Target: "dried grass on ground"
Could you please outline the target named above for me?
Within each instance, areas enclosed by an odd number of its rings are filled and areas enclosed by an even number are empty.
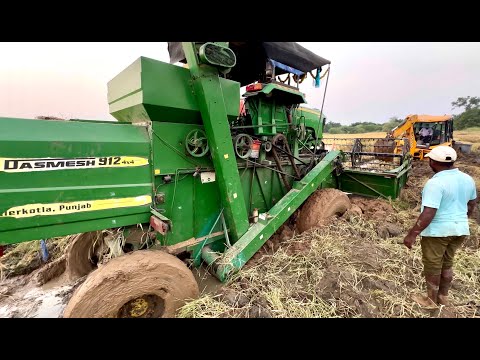
[[[413,224],[420,212],[422,187],[432,175],[428,162],[414,162],[413,173],[399,199],[390,203],[382,199],[362,200],[358,204],[364,206],[362,215],[348,219],[341,218],[326,226],[298,235],[294,234],[280,244],[274,244],[268,252],[263,251],[240,272],[232,279],[218,295],[207,294],[184,306],[180,312],[180,317],[480,317],[480,273],[479,224],[474,218],[470,220],[471,236],[457,254],[454,267],[455,278],[451,292],[454,307],[448,308],[423,309],[410,299],[411,295],[425,290],[422,272],[421,251],[418,241],[411,251],[402,244],[403,236]],[[472,155],[459,155],[458,167],[473,176],[480,187],[480,170],[475,153]],[[386,223],[393,224],[400,229],[394,237],[382,236],[382,228]],[[384,212],[390,208],[389,214]]]
[[[379,238],[377,223],[358,217],[348,221],[340,219],[329,225],[294,237],[284,242],[275,253],[263,256],[260,262],[240,272],[226,287],[223,294],[214,296],[210,294],[188,304],[179,312],[182,317],[390,317],[416,317],[449,316],[467,317],[480,316],[480,253],[478,247],[478,239],[472,244],[464,246],[457,256],[455,267],[456,276],[451,299],[458,305],[452,309],[423,310],[410,299],[411,293],[425,289],[422,274],[421,251],[418,245],[411,251],[400,244],[402,236],[385,239]],[[411,224],[411,218],[405,211],[390,215],[389,221],[404,219],[403,229],[407,229]],[[472,237],[477,237],[477,229]]]

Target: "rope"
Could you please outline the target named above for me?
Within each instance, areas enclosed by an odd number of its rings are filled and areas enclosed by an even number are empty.
[[[278,80],[283,83],[287,83],[285,82],[287,81],[289,77],[288,73],[285,79],[286,80],[282,80],[279,74],[278,77],[277,75]]]
[[[293,76],[294,81],[299,84],[300,84],[306,79],[307,75],[307,73],[305,73],[299,76],[295,74]]]
[[[320,75],[320,79],[323,79],[328,73],[330,69],[330,67],[328,67],[324,74],[321,77]],[[316,76],[312,74],[314,73],[311,71],[309,71],[309,74],[314,78],[316,78]],[[318,73],[318,70],[317,71]]]
[[[328,86],[329,74],[330,68],[330,64],[326,72],[326,74],[328,74],[326,82],[326,84],[322,101],[321,111],[318,125],[316,133],[316,138],[314,150],[314,154],[315,154],[317,150],[319,137],[319,132],[320,124],[324,121],[322,120],[323,114],[323,110],[326,93]],[[312,162],[313,160],[314,155],[312,155]]]

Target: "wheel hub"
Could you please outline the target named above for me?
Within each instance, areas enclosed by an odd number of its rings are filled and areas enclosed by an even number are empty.
[[[164,312],[164,301],[161,297],[151,294],[153,295],[145,295],[131,300],[124,304],[120,309],[118,313],[118,318],[157,318],[162,316]]]

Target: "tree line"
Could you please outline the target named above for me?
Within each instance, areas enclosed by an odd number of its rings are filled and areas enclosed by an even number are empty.
[[[480,127],[480,97],[472,97],[468,96],[466,97],[459,97],[456,101],[452,102],[452,109],[458,108],[464,111],[459,114],[454,116],[454,129],[461,130],[474,127]]]
[[[375,132],[387,132],[391,130],[402,122],[403,120],[396,117],[391,117],[388,121],[382,124],[371,122],[356,122],[349,125],[342,125],[341,123],[331,122],[327,122],[325,125],[324,132],[328,133],[339,134],[353,134]]]
[[[335,134],[353,134],[375,132],[389,132],[404,120],[394,116],[384,123],[364,122],[356,122],[349,125],[342,125],[341,123],[333,122],[327,122],[325,125],[324,132]],[[465,97],[460,97],[455,101],[451,103],[453,109],[463,110],[460,114],[454,115],[454,129],[460,130],[475,127],[480,127],[480,97],[474,97],[469,96]]]

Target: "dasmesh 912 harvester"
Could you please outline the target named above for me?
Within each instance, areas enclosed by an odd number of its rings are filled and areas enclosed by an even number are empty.
[[[89,275],[75,292],[65,310],[64,317],[171,317],[185,301],[199,296],[199,288],[188,265],[198,267],[205,263],[215,276],[224,281],[241,268],[291,215],[304,206],[298,217],[304,231],[326,216],[340,214],[348,208],[346,193],[396,198],[408,175],[411,159],[408,153],[393,154],[358,146],[358,140],[343,150],[327,150],[322,139],[324,120],[323,111],[305,108],[306,98],[297,85],[312,74],[318,87],[321,76],[329,70],[330,62],[295,43],[255,42],[168,43],[171,63],[140,57],[108,83],[108,100],[111,113],[119,122],[80,120],[51,120],[0,118],[0,245],[76,234],[67,253],[68,270],[77,276]],[[124,254],[97,268],[94,253],[114,235],[121,236]],[[245,86],[244,108],[240,109],[240,89]],[[379,161],[380,155],[390,161]],[[328,85],[328,76],[321,82]]]

